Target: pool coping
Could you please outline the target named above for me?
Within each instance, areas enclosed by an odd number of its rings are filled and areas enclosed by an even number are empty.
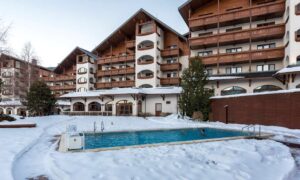
[[[180,141],[174,142],[166,142],[150,144],[135,145],[127,146],[121,146],[105,148],[86,149],[78,150],[68,150],[65,145],[65,133],[63,133],[60,138],[58,147],[58,151],[61,152],[69,153],[84,152],[97,152],[115,150],[122,150],[132,148],[139,148],[154,147],[170,145],[196,144],[199,143],[212,142],[225,141],[243,139],[266,139],[270,138],[274,136],[274,134],[270,133],[262,133],[261,132],[260,137],[258,133],[256,135],[242,136],[227,137],[221,138],[204,139],[200,140]],[[171,128],[167,129],[163,128],[154,129],[140,130],[120,130],[116,131],[96,132],[96,133],[100,133],[105,134],[110,133],[131,132],[143,131],[147,131],[174,130],[200,128],[220,129],[224,130],[241,132],[241,130],[226,128],[202,127],[186,127],[182,128]],[[93,131],[86,131],[82,133],[94,133]]]

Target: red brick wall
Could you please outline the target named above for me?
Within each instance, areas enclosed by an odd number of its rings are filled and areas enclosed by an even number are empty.
[[[225,122],[226,116],[224,105],[229,105],[229,119],[228,117],[230,123],[252,124],[273,125],[278,126],[282,126],[294,129],[300,129],[300,92],[296,92],[292,93],[272,94],[263,95],[245,96],[228,98],[212,99],[211,103],[212,105],[213,116],[213,120]]]

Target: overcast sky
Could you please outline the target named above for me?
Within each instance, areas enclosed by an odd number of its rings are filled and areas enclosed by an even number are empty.
[[[178,11],[178,7],[183,4],[187,0],[0,0],[0,18],[7,24],[11,23],[12,27],[9,36],[9,46],[13,49],[15,53],[20,54],[25,42],[31,42],[38,56],[41,60],[41,65],[46,66],[56,66],[62,60],[77,46],[91,50],[139,9],[143,8],[176,30],[180,33],[184,33],[188,31],[186,26]]]

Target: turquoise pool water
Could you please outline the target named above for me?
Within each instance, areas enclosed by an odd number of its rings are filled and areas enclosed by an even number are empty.
[[[162,130],[141,131],[123,132],[99,133],[85,134],[85,149],[108,148],[113,147],[117,147],[139,145],[175,142],[186,141],[199,140],[220,138],[240,136],[248,136],[249,134],[244,132],[238,131],[233,131],[221,129],[207,128],[191,128],[189,129]]]

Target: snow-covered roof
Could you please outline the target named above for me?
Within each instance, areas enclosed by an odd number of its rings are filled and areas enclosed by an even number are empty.
[[[59,98],[65,98],[84,97],[97,97],[107,95],[115,95],[134,94],[179,94],[182,92],[182,88],[180,87],[159,87],[155,88],[116,88],[104,90],[99,90],[83,92],[74,92],[63,95]]]
[[[0,102],[0,106],[23,106],[21,102],[19,101],[21,100],[10,100],[6,101],[2,101]]]
[[[56,103],[56,105],[67,106],[71,105],[72,104],[68,101],[58,100]]]
[[[241,76],[211,76],[213,77],[208,77],[208,80],[212,81],[217,80],[225,80],[240,79],[245,77]]]
[[[296,66],[292,67],[287,67],[282,69],[275,74],[284,74],[288,73],[299,72],[300,74],[300,66]]]
[[[300,92],[300,89],[289,89],[291,90],[286,90],[270,91],[266,92],[254,93],[246,93],[233,95],[219,96],[214,96],[209,99],[214,99],[229,98],[237,97],[250,96],[266,95],[273,94],[280,94],[289,93]]]

